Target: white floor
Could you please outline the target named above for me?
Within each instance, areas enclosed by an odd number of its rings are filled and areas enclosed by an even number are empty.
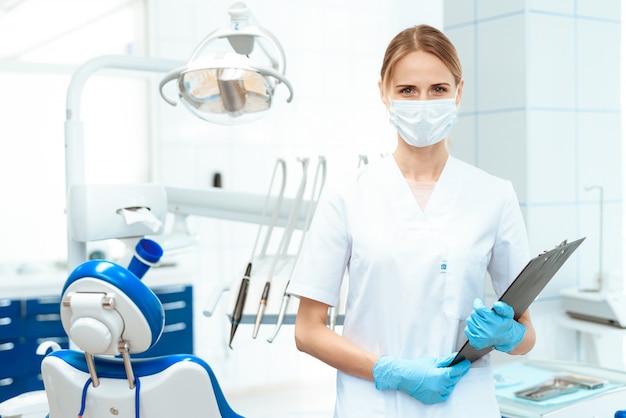
[[[334,386],[330,387],[326,382],[317,382],[313,383],[296,383],[292,385],[270,386],[264,388],[239,392],[224,393],[230,405],[239,414],[247,418],[332,418],[334,405],[335,393]]]

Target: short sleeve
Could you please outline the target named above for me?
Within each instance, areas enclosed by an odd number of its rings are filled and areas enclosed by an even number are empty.
[[[297,297],[304,297],[322,302],[331,306],[336,306],[338,301],[342,282],[351,253],[351,243],[346,220],[345,195],[339,187],[331,188],[327,186],[322,193],[318,203],[309,229],[288,286],[287,293]]]
[[[530,259],[530,255],[527,234],[522,214],[516,194],[511,183],[506,181],[505,196],[493,250],[493,254],[488,269],[494,289],[499,298],[521,271]]]

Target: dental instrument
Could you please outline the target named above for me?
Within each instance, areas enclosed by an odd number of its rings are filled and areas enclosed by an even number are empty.
[[[279,261],[286,255],[292,234],[296,226],[298,216],[304,193],[306,187],[309,158],[300,158],[299,161],[302,165],[302,176],[299,187],[297,191],[292,209],[288,222],[284,229],[283,234],[276,253],[272,262],[262,293],[258,308],[253,331],[253,338],[256,339],[263,318],[269,295],[272,279]]]
[[[232,350],[232,343],[237,329],[242,317],[249,286],[252,268],[257,246],[265,221],[267,211],[274,186],[278,169],[281,168],[282,178],[271,220],[268,227],[264,244],[261,253],[264,257],[268,243],[280,209],[286,185],[286,163],[284,159],[278,159],[275,164],[270,182],[270,185],[266,197],[264,207],[249,262],[248,262],[244,276],[241,282],[237,298],[232,315],[229,346]]]
[[[235,306],[232,315],[230,336],[229,343],[229,348],[233,349],[232,348],[232,343],[237,329],[240,323],[243,313],[243,311],[248,291],[251,272],[252,267],[252,263],[249,262],[241,282]]]
[[[297,259],[303,248],[304,240],[312,219],[315,208],[320,196],[326,180],[326,158],[320,155],[318,162],[312,187],[310,200],[307,209],[305,221],[300,239],[299,246],[295,256],[294,262],[290,274],[290,278],[293,273]],[[287,310],[290,298],[290,294],[287,293],[287,289],[289,285],[289,279],[285,285],[285,289],[278,316],[276,326],[272,334],[266,341],[271,344],[276,337],[284,321],[284,317]],[[331,329],[335,329],[333,323]],[[336,309],[335,311],[335,322],[336,320]]]

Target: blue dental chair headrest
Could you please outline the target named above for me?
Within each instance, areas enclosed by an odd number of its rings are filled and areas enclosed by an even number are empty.
[[[63,288],[62,294],[61,317],[64,328],[70,338],[82,349],[93,354],[119,354],[117,343],[121,339],[129,343],[131,351],[136,353],[145,351],[155,344],[160,337],[164,326],[164,313],[161,303],[154,293],[129,270],[112,262],[103,260],[90,260],[79,265],[69,276]]]

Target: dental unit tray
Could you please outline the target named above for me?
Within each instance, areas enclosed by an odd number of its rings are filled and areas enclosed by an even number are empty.
[[[517,320],[526,310],[569,257],[575,251],[585,238],[581,238],[570,243],[564,241],[559,245],[553,249],[542,253],[530,260],[503,294],[499,300],[504,302],[511,306],[514,310],[514,318]],[[466,342],[453,360],[450,365],[454,365],[466,359],[473,362],[492,351],[495,347],[491,346],[478,350]]]

